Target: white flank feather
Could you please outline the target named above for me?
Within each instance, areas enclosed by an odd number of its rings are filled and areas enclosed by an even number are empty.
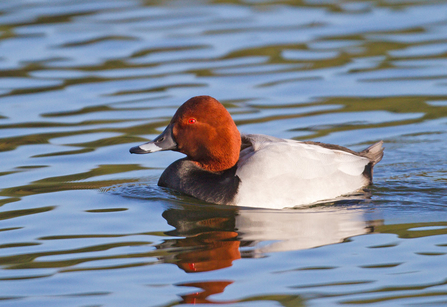
[[[235,200],[235,205],[251,207],[276,208],[293,207],[317,202],[333,198],[356,191],[368,184],[368,180],[362,174],[366,165],[370,162],[368,158],[356,155],[345,151],[329,149],[318,145],[289,140],[278,139],[261,135],[244,136],[253,144],[242,151],[236,174],[241,181]]]

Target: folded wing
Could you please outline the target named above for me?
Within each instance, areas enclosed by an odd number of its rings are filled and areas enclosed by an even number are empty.
[[[350,150],[343,147],[318,143],[287,140],[261,135],[243,135],[243,145],[236,173],[241,181],[236,199],[236,204],[241,206],[277,208],[292,207],[316,202],[355,192],[371,182],[373,165],[379,161],[384,153],[380,142],[359,153]]]

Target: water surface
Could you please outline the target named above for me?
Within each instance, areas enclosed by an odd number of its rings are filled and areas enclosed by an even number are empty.
[[[348,305],[394,306],[443,306],[447,304],[447,171],[445,154],[447,150],[447,3],[443,1],[137,1],[125,0],[105,1],[11,1],[0,2],[0,167],[0,306],[172,306],[182,304],[225,304],[231,306],[325,306]],[[364,200],[350,199],[299,209],[272,210],[233,208],[207,204],[155,185],[162,171],[182,154],[170,152],[131,157],[127,149],[160,134],[176,110],[187,98],[203,94],[215,96],[229,109],[241,132],[338,144],[359,150],[381,139],[385,141],[386,157],[375,167],[375,181]]]

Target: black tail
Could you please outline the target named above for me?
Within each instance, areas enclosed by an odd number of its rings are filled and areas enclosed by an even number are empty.
[[[370,183],[372,183],[373,173],[373,166],[382,160],[384,153],[383,141],[378,141],[380,142],[375,143],[359,153],[360,155],[365,157],[369,159],[370,163],[366,166],[364,171],[363,174],[366,178],[368,178]]]

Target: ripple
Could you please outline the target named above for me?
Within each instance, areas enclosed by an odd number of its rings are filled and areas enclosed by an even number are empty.
[[[439,1],[281,1],[225,1],[204,3],[87,0],[73,1],[64,0],[44,1],[5,0],[0,2],[0,33],[2,74],[0,124],[0,221],[0,281],[5,292],[0,298],[13,306],[57,306],[148,305],[161,306],[198,303],[238,305],[329,306],[342,304],[411,305],[445,305],[447,227],[445,153],[447,149],[446,24],[446,4]],[[211,205],[157,186],[158,177],[168,165],[183,155],[165,152],[131,157],[127,149],[160,133],[180,105],[189,97],[202,94],[216,96],[230,111],[241,131],[339,144],[358,149],[383,138],[386,148],[384,160],[375,167],[375,182],[366,193],[307,208],[280,211],[252,210]]]
[[[126,197],[144,199],[152,200],[150,199],[163,200],[175,200],[182,199],[183,196],[179,193],[168,191],[164,188],[158,186],[153,183],[139,183],[137,184],[134,183],[130,184],[119,185],[105,188],[102,189],[103,192],[121,196]]]

